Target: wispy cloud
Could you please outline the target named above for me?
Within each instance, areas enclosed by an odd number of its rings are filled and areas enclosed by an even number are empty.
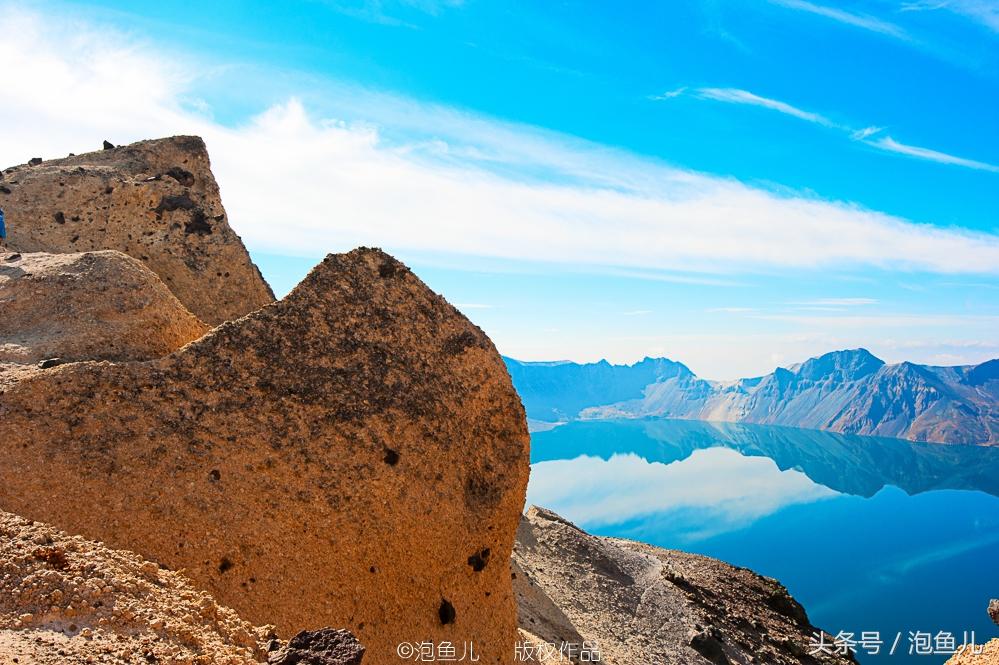
[[[835,126],[832,122],[820,114],[805,111],[781,101],[757,95],[745,90],[728,88],[701,88],[696,91],[698,97],[722,102],[757,106],[769,109],[810,122],[827,126]]]
[[[338,13],[371,23],[396,27],[419,28],[415,23],[401,19],[398,14],[414,10],[426,15],[435,16],[439,14],[445,9],[461,6],[465,0],[324,0],[324,4]]]
[[[822,307],[845,307],[862,306],[878,304],[879,300],[871,298],[822,298],[812,300],[797,302],[789,302],[788,305]]]
[[[613,276],[648,281],[688,285],[733,288],[748,286],[745,282],[722,277],[700,274],[682,274],[674,272],[659,270],[646,270],[609,266],[603,270],[608,274]]]
[[[652,310],[643,309],[641,310],[634,310],[625,312],[621,312],[623,316],[642,316],[647,315],[652,313]]]
[[[675,98],[684,94],[687,90],[686,85],[678,88],[655,95],[650,95],[649,99],[662,101]]]
[[[871,126],[860,129],[855,129],[847,125],[834,122],[822,114],[808,111],[782,101],[758,95],[745,90],[732,88],[697,88],[691,95],[697,98],[727,103],[761,107],[800,119],[815,124],[841,131],[854,141],[868,145],[883,151],[904,155],[909,157],[984,171],[999,172],[999,166],[987,162],[955,156],[941,151],[899,143],[889,136],[878,136],[885,131],[883,127]],[[663,100],[679,96],[687,89],[682,87],[673,93],[651,97],[652,99]]]
[[[901,26],[895,24],[870,15],[852,12],[838,8],[817,4],[803,0],[769,0],[773,4],[778,5],[791,9],[805,12],[820,16],[843,24],[886,35],[901,39],[909,39],[909,36]]]
[[[799,314],[761,314],[754,317],[762,320],[781,321],[817,329],[829,330],[835,328],[844,329],[899,328],[948,327],[959,327],[963,325],[999,325],[999,316],[975,315],[944,315],[902,314],[872,314],[868,315],[840,314],[819,315]]]
[[[875,140],[862,140],[867,144],[883,150],[939,163],[956,165],[968,168],[993,172],[999,172],[999,166],[988,163],[956,156],[930,149],[903,144],[894,140],[888,135]]]
[[[851,138],[858,141],[863,141],[868,138],[884,131],[883,127],[870,126],[862,129],[852,131]]]
[[[977,22],[995,32],[999,32],[999,5],[993,0],[926,0],[914,2],[907,2],[902,5],[901,11],[927,11],[946,10],[965,17]]]
[[[103,137],[117,143],[184,132],[202,135],[208,143],[231,221],[250,246],[276,253],[303,255],[375,244],[405,256],[420,252],[588,267],[637,278],[732,286],[745,282],[740,272],[868,267],[948,273],[999,274],[999,235],[919,224],[849,204],[754,188],[733,179],[697,173],[634,154],[528,126],[506,123],[454,109],[344,86],[328,102],[327,112],[319,116],[293,97],[236,126],[220,124],[188,100],[219,87],[219,79],[203,80],[206,63],[172,49],[135,41],[107,29],[1,5],[6,37],[0,43],[0,61],[5,62],[4,102],[0,107],[0,164],[20,163],[32,156],[52,157],[95,148]],[[284,220],[276,233],[273,219]]]

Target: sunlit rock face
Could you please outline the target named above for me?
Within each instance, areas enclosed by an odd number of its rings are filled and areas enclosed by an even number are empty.
[[[179,136],[5,169],[0,177],[0,207],[5,211],[8,249],[15,252],[71,253],[100,250],[116,250],[136,258],[157,274],[182,304],[201,320],[213,325],[245,315],[274,300],[273,295],[227,220],[204,142],[196,136]]]
[[[301,630],[329,626],[350,629],[366,648],[364,663],[397,663],[397,645],[427,640],[472,644],[482,662],[511,662],[517,620],[508,563],[524,499],[529,467],[529,439],[523,410],[501,359],[488,338],[398,261],[375,249],[328,256],[290,295],[241,319],[225,323],[170,356],[146,362],[64,364],[8,377],[0,399],[0,508],[137,553],[184,574],[253,624],[274,623],[285,638]]]
[[[23,253],[0,253],[0,363],[50,363],[86,360],[147,360],[164,356],[206,333],[209,328],[185,308],[154,273],[136,259],[114,250],[73,254]]]

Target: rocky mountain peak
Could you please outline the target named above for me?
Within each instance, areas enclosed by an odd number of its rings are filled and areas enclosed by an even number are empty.
[[[991,381],[999,381],[999,359],[993,359],[976,366],[970,369],[967,376],[967,384],[974,386],[980,386]]]
[[[833,351],[808,360],[801,364],[796,373],[801,378],[814,381],[826,379],[838,381],[855,381],[872,374],[886,364],[864,348],[857,349]]]

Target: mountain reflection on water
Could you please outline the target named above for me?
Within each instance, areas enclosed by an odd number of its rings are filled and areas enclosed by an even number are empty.
[[[746,457],[768,457],[781,470],[799,470],[814,482],[837,492],[870,498],[887,485],[897,487],[910,494],[942,489],[979,490],[999,497],[999,447],[930,444],[784,427],[652,418],[640,419],[575,421],[545,432],[535,433],[532,438],[532,462],[569,459],[582,455],[609,459],[616,454],[632,453],[649,462],[671,463],[686,460],[694,451],[720,447],[729,448]]]
[[[890,642],[899,634],[901,647],[894,656],[856,654],[861,663],[944,663],[946,655],[908,655],[909,631],[974,633],[980,643],[999,633],[984,611],[990,597],[999,593],[999,448],[929,444],[771,426],[658,419],[576,421],[532,435],[532,470],[527,502],[548,507],[595,534],[633,539],[711,556],[780,579],[806,608],[812,621],[831,633],[877,631]]]

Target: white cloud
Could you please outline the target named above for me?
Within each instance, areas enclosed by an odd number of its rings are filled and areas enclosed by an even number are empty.
[[[992,0],[936,0],[904,3],[902,11],[924,11],[947,10],[975,21],[995,32],[999,32],[999,4]]]
[[[960,328],[965,326],[980,325],[999,327],[999,316],[981,315],[953,315],[949,314],[929,315],[900,313],[902,314],[840,315],[761,314],[754,316],[759,319],[792,323],[818,330],[848,329],[853,330],[869,330],[877,328],[895,328],[910,329],[937,327]]]
[[[874,126],[870,126],[862,129],[852,131],[851,138],[855,140],[862,141],[883,131],[883,128]]]
[[[657,95],[650,96],[650,99],[655,100],[665,100],[672,99],[678,97],[682,95],[687,91],[687,87],[683,86],[673,90],[667,91]]]
[[[826,307],[842,307],[872,305],[877,304],[879,300],[868,298],[846,297],[848,298],[822,298],[813,300],[798,302],[792,302],[787,304],[799,306]]]
[[[701,88],[696,91],[696,97],[721,102],[757,106],[769,109],[813,123],[845,132],[853,140],[885,151],[934,162],[999,173],[999,166],[984,162],[960,157],[939,151],[900,143],[887,136],[875,139],[870,138],[884,131],[881,127],[871,126],[857,130],[834,122],[820,114],[807,111],[778,100],[760,96],[745,90],[728,88]]]
[[[914,223],[849,204],[772,193],[731,180],[683,170],[654,160],[534,128],[510,124],[456,110],[344,86],[331,102],[344,112],[332,118],[310,114],[302,102],[291,98],[239,126],[222,125],[206,114],[196,92],[217,82],[204,79],[206,66],[176,52],[95,26],[8,7],[0,7],[0,61],[4,62],[4,101],[0,108],[0,163],[21,163],[34,156],[52,157],[97,148],[105,137],[117,143],[178,133],[201,134],[207,141],[232,224],[251,246],[273,253],[308,254],[374,244],[405,254],[424,252],[567,264],[669,280],[714,280],[702,273],[732,273],[742,270],[860,266],[953,273],[999,274],[999,236]]]
[[[975,160],[963,158],[934,150],[900,143],[894,140],[889,135],[873,141],[865,140],[864,143],[883,150],[940,163],[956,165],[974,169],[999,173],[999,166]]]
[[[726,88],[702,88],[697,91],[698,97],[729,103],[743,104],[763,107],[810,122],[827,126],[834,126],[834,124],[822,115],[805,111],[786,103],[776,100],[759,96],[745,90]]]
[[[389,26],[415,29],[419,26],[398,17],[399,12],[404,13],[406,9],[415,10],[431,16],[436,16],[446,9],[461,6],[465,0],[321,0],[330,8],[347,16],[368,22]]]
[[[803,0],[769,0],[774,4],[824,17],[844,24],[887,35],[901,39],[909,39],[904,29],[897,25],[869,15],[850,12],[842,9],[817,4]]]

